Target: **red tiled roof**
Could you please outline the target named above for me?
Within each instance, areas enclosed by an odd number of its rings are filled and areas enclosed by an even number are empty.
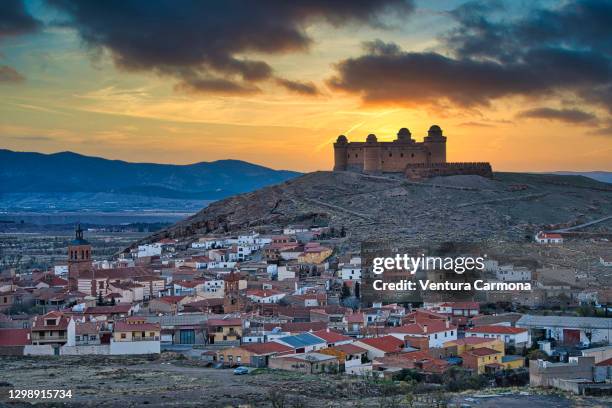
[[[208,319],[207,324],[209,326],[242,326],[242,320],[238,318],[230,318],[228,319]]]
[[[368,349],[365,349],[356,345],[352,344],[344,344],[336,346],[332,348],[347,354],[357,354],[366,353]]]
[[[275,342],[267,342],[263,343],[244,344],[240,346],[240,347],[252,353],[259,355],[263,355],[279,353],[290,353],[294,351],[294,349],[285,345]]]
[[[312,334],[324,340],[328,343],[334,343],[344,341],[351,341],[352,338],[332,330],[324,329],[326,330],[320,330],[312,332]]]
[[[176,304],[183,300],[186,296],[163,296],[157,299],[161,301],[170,304]]]
[[[52,311],[42,316],[35,316],[32,325],[32,330],[36,331],[43,330],[66,330],[71,319],[60,312],[56,311]],[[56,319],[56,325],[47,325],[46,323],[48,319]]]
[[[354,313],[346,316],[347,323],[363,323],[365,322],[364,315],[363,313]]]
[[[357,340],[360,342],[367,345],[385,352],[386,353],[396,352],[401,351],[404,345],[404,342],[392,336],[381,336],[383,337],[369,338],[364,338]]]
[[[454,309],[479,309],[479,305],[480,306],[478,302],[447,302],[440,305],[442,307],[450,307]]]
[[[281,294],[285,293],[283,292],[278,290],[272,289],[251,289],[246,292],[247,296],[253,296],[261,298],[264,298]]]
[[[456,330],[456,326],[449,323],[448,327],[446,326],[447,322],[440,320],[422,320],[418,323],[415,323],[397,327],[391,327],[387,329],[387,333],[410,334],[417,334],[424,335],[432,333],[444,332],[450,330]]]
[[[25,329],[21,328],[17,329],[11,328],[2,328],[0,331],[0,347],[7,346],[22,346],[26,345],[31,344],[30,333],[30,329]]]
[[[471,345],[485,343],[493,341],[498,339],[492,338],[470,337],[466,337],[464,338],[463,338],[451,341],[453,343],[457,345]]]
[[[101,315],[106,314],[122,314],[129,313],[132,307],[132,305],[128,303],[121,303],[111,306],[100,306],[88,307],[84,312],[84,314],[97,314]]]
[[[100,329],[101,324],[94,322],[84,322],[82,323],[77,323],[75,329],[76,336],[77,335],[90,334],[94,333],[98,333]]]
[[[485,356],[495,354],[500,354],[502,353],[498,351],[487,347],[481,347],[483,348],[478,348],[470,350],[465,353],[468,353],[477,356]]]
[[[142,320],[128,320],[126,321],[118,321],[114,323],[113,330],[116,332],[122,332],[145,331],[160,331],[160,323],[147,323]]]
[[[607,359],[595,364],[597,366],[612,366],[612,358],[608,358],[610,359]]]
[[[524,328],[511,327],[507,326],[487,325],[482,325],[484,326],[479,326],[472,328],[466,330],[466,333],[478,333],[507,334],[515,334],[527,332],[528,329]]]

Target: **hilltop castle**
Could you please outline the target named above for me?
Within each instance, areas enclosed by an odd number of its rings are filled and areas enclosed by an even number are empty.
[[[463,174],[473,174],[492,178],[492,170],[490,164],[486,162],[466,163],[447,163],[446,158],[446,143],[447,137],[443,135],[442,130],[438,125],[432,125],[422,143],[416,142],[407,128],[399,129],[396,140],[389,142],[378,142],[376,135],[372,134],[368,135],[365,142],[349,142],[345,135],[340,135],[334,144],[334,171],[353,171],[371,174],[394,173],[400,173],[411,179],[416,179],[440,176]]]

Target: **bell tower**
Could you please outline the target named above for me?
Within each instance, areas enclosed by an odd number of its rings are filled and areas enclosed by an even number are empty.
[[[75,238],[70,243],[68,247],[68,275],[70,284],[73,289],[76,289],[78,285],[78,279],[81,274],[92,269],[91,250],[91,245],[84,239],[82,230],[80,224],[77,224],[75,231]]]
[[[239,286],[240,276],[233,271],[228,275],[225,281],[224,296],[223,309],[224,313],[230,313],[239,312],[243,310],[244,300],[240,292]]]

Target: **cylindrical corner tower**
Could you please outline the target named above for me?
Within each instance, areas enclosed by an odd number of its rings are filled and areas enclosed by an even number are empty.
[[[442,129],[437,125],[432,125],[428,131],[428,135],[424,139],[424,145],[428,151],[428,158],[430,163],[446,163],[446,141],[447,137],[443,136]]]
[[[334,145],[334,171],[346,171],[348,162],[348,141],[345,135],[339,135]]]
[[[367,138],[363,148],[364,152],[364,163],[363,172],[368,173],[375,174],[380,173],[382,168],[380,156],[380,147],[378,143],[377,138],[374,134],[370,134]]]

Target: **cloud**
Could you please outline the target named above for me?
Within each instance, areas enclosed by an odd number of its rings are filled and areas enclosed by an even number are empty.
[[[276,80],[277,84],[292,92],[299,94],[311,96],[315,96],[320,94],[319,90],[314,83],[310,82],[306,82],[294,81],[282,78],[277,78]]]
[[[40,28],[41,23],[29,14],[22,0],[4,0],[0,2],[0,41],[5,41],[9,38],[34,32]],[[25,77],[13,68],[3,64],[0,68],[0,83],[17,83],[25,81]]]
[[[553,120],[575,124],[583,124],[588,123],[593,124],[597,123],[597,117],[593,114],[577,109],[558,109],[542,107],[523,111],[516,115],[521,118],[532,118]]]
[[[612,3],[585,0],[571,2],[554,9],[531,9],[518,18],[507,20],[503,2],[471,2],[456,9],[449,14],[458,24],[440,37],[444,52],[411,52],[403,50],[396,44],[378,40],[365,43],[363,55],[342,60],[335,65],[336,73],[327,81],[331,88],[360,96],[365,103],[413,106],[425,104],[442,105],[449,103],[463,107],[486,106],[495,100],[513,96],[544,99],[562,92],[569,93],[589,104],[598,105],[609,109],[612,98],[612,34]]]
[[[4,0],[0,2],[0,40],[7,37],[22,35],[36,31],[40,27],[41,23],[29,14],[25,7],[24,2],[20,0]]]
[[[6,65],[0,65],[0,84],[5,83],[16,83],[23,82],[25,78],[18,72],[13,68]]]
[[[413,12],[412,0],[349,1],[299,0],[294,1],[272,0],[261,2],[246,0],[206,1],[189,1],[177,5],[175,1],[165,0],[145,2],[134,0],[123,0],[99,2],[85,2],[78,0],[48,0],[50,4],[62,11],[66,19],[65,24],[75,29],[88,46],[109,51],[116,65],[122,69],[140,71],[150,71],[178,78],[177,89],[202,92],[244,93],[257,92],[256,82],[273,79],[273,69],[266,61],[249,59],[245,55],[279,54],[306,51],[312,42],[305,29],[312,23],[322,21],[338,26],[354,23],[374,25],[378,24],[382,15],[392,12],[404,14]]]

